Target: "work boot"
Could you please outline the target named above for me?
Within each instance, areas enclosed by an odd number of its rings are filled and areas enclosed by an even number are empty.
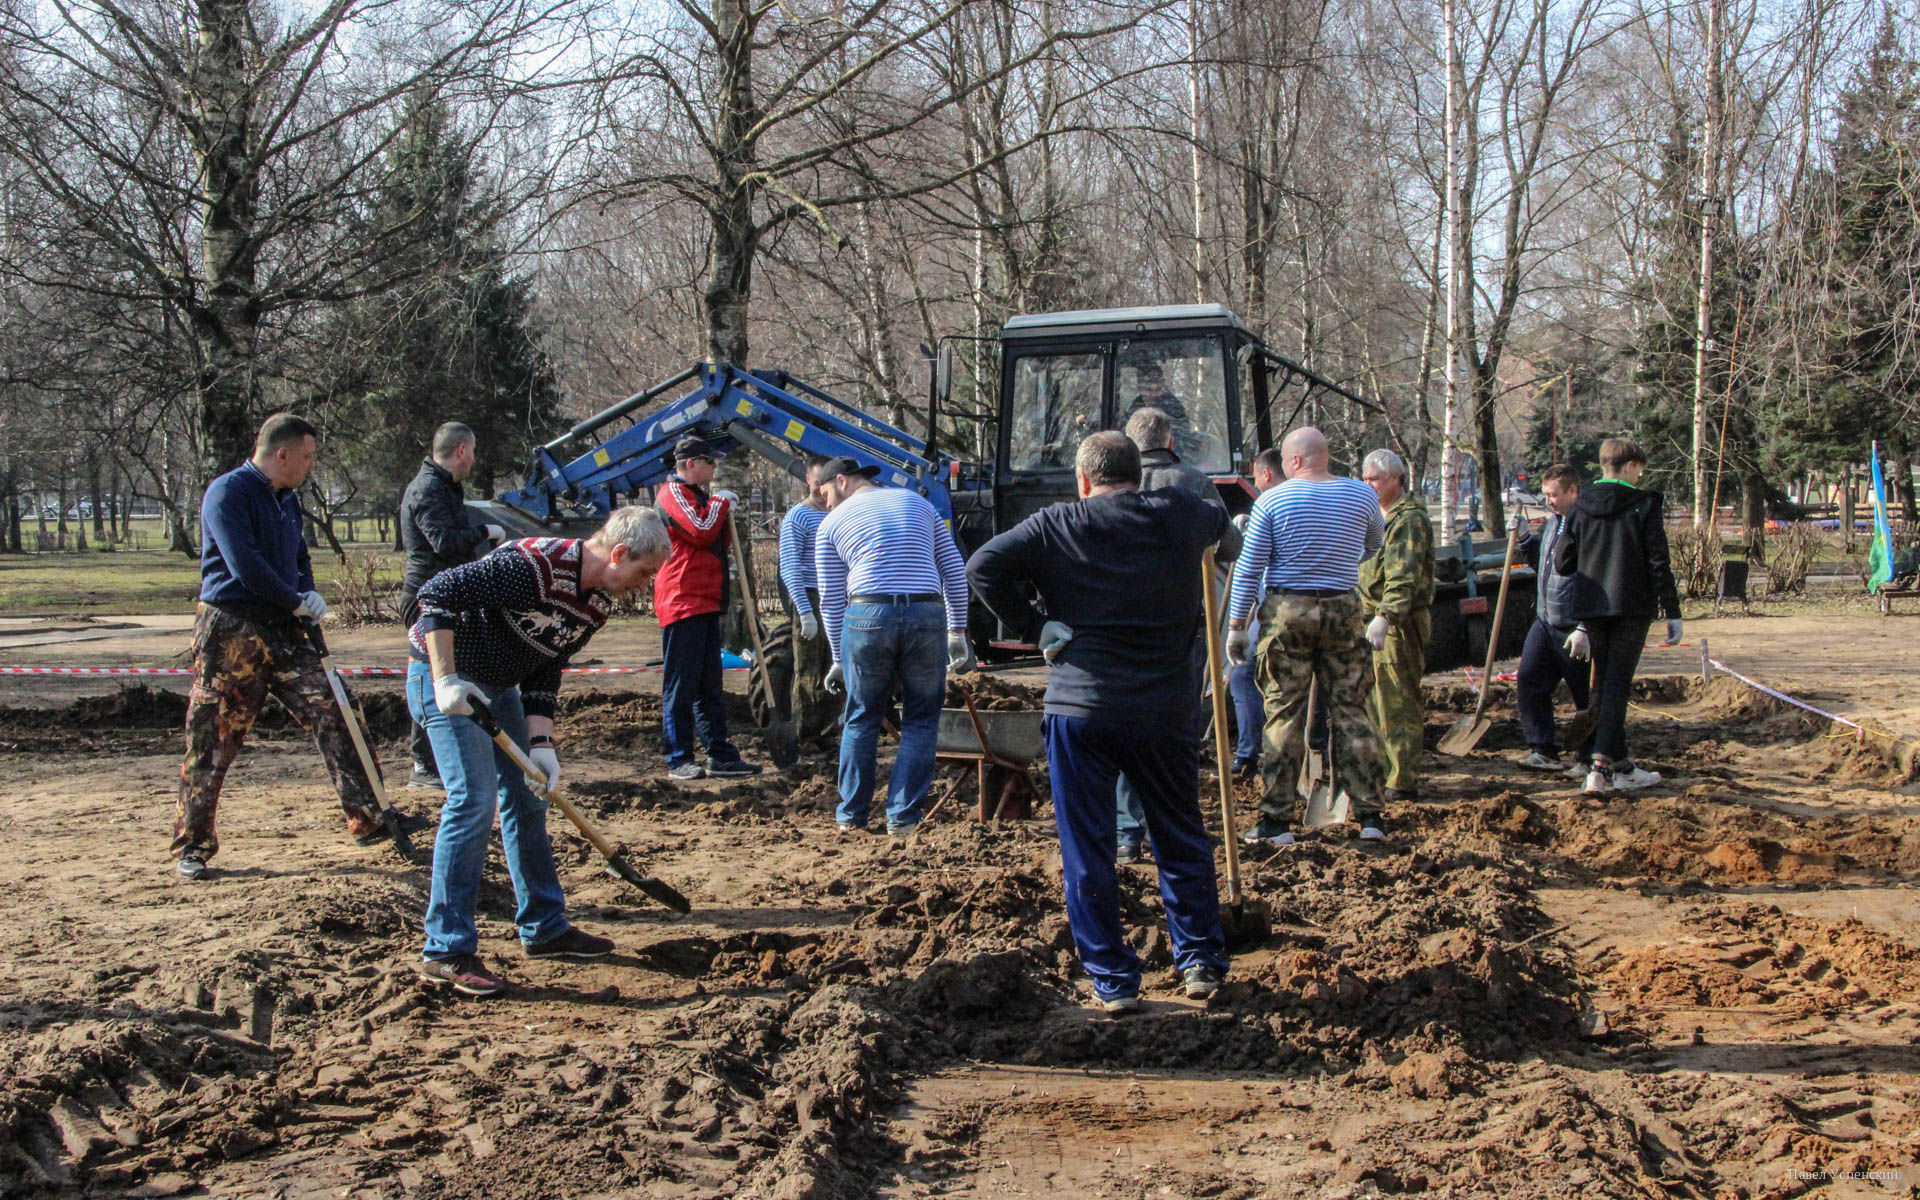
[[[1638,790],[1661,782],[1662,774],[1632,766],[1623,769],[1615,769],[1611,776],[1611,783],[1614,789],[1625,791]]]
[[[357,831],[358,820],[349,818],[349,829],[354,835],[357,845],[370,846],[387,840],[391,837],[386,824],[383,820],[363,831]],[[423,815],[397,812],[400,831],[405,835],[411,835],[431,827],[431,821]]]
[[[189,848],[180,855],[175,868],[178,875],[185,880],[196,881],[204,877],[208,870],[204,852]]]
[[[1243,836],[1243,843],[1249,846],[1263,844],[1278,846],[1293,845],[1296,840],[1289,823],[1281,819],[1271,817],[1263,814],[1256,823],[1255,827]]]
[[[415,763],[412,767],[406,787],[413,789],[434,790],[445,791],[444,783],[434,769]]]
[[[1181,973],[1186,996],[1191,999],[1209,999],[1220,989],[1224,981],[1222,972],[1215,968],[1207,965],[1195,965],[1187,968]]]
[[[1555,754],[1534,749],[1524,758],[1518,761],[1517,765],[1524,769],[1545,772],[1562,772],[1563,765]]]
[[[692,760],[670,767],[667,772],[670,779],[681,781],[693,781],[707,778],[707,770]]]
[[[527,957],[537,959],[555,959],[594,960],[604,958],[615,948],[611,940],[586,933],[574,927],[570,927],[563,933],[536,943],[523,944]]]
[[[427,983],[452,987],[455,991],[468,996],[481,997],[493,996],[508,989],[507,983],[487,970],[478,956],[473,953],[437,959],[423,958],[417,965],[416,970],[421,979]]]
[[[763,769],[760,765],[748,763],[736,757],[731,759],[709,759],[706,768],[707,774],[712,777],[723,778],[750,777],[759,775]]]

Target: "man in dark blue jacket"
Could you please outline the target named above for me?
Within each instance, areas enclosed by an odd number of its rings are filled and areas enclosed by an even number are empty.
[[[472,429],[461,422],[445,422],[434,432],[429,453],[404,493],[399,514],[400,540],[407,557],[400,598],[403,622],[410,628],[419,617],[418,592],[427,581],[447,569],[469,563],[506,537],[503,526],[482,522],[466,508],[462,484],[474,470],[478,442]],[[412,725],[410,745],[412,764],[409,786],[432,788],[442,787],[427,732],[416,723]]]
[[[1545,471],[1542,495],[1550,511],[1535,547],[1537,579],[1536,619],[1528,631],[1516,679],[1518,717],[1531,751],[1518,765],[1531,770],[1561,772],[1552,696],[1564,680],[1577,708],[1585,710],[1589,704],[1590,676],[1588,664],[1571,658],[1565,644],[1576,628],[1571,609],[1574,578],[1555,569],[1554,552],[1567,519],[1580,494],[1580,475],[1571,465],[1560,462]],[[1592,736],[1577,750],[1581,764],[1592,751]]]
[[[315,586],[296,493],[315,462],[315,427],[296,415],[284,413],[272,416],[261,426],[250,461],[212,481],[202,506],[202,586],[194,633],[194,673],[186,719],[187,755],[183,764],[172,851],[181,877],[199,880],[219,845],[215,827],[221,784],[245,737],[271,694],[314,736],[347,816],[348,832],[364,845],[385,838],[374,793],[358,758],[318,656],[303,631],[301,621],[318,621],[327,608]]]
[[[1229,528],[1226,510],[1182,489],[1140,492],[1140,452],[1123,434],[1102,431],[1083,440],[1075,460],[1080,501],[1051,506],[980,547],[967,567],[971,586],[1010,629],[1041,647],[1050,664],[1044,723],[1071,928],[1082,963],[1105,1010],[1117,1014],[1139,1008],[1140,960],[1123,940],[1116,883],[1116,783],[1124,773],[1141,799],[1174,949],[1188,997],[1208,998],[1220,987],[1226,967],[1212,850],[1197,798],[1201,754],[1193,723],[1194,681],[1190,649],[1202,622],[1200,561]],[[1046,608],[1044,616],[1024,597],[1023,584],[1035,588]]]

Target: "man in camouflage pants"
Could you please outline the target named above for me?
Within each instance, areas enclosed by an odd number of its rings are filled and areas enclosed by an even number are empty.
[[[1304,427],[1287,435],[1281,450],[1287,480],[1260,496],[1251,512],[1229,597],[1228,656],[1236,666],[1249,661],[1251,649],[1247,623],[1257,602],[1262,633],[1257,670],[1266,705],[1261,818],[1245,838],[1251,844],[1291,845],[1296,839],[1291,827],[1304,755],[1309,685],[1315,677],[1330,706],[1331,746],[1341,788],[1349,794],[1365,840],[1384,840],[1379,752],[1365,705],[1373,684],[1373,662],[1363,631],[1362,604],[1355,592],[1361,560],[1381,548],[1384,527],[1376,496],[1363,482],[1331,474],[1326,439],[1316,428]]]
[[[216,816],[223,777],[270,695],[280,700],[302,726],[313,731],[348,819],[348,832],[364,845],[385,836],[373,791],[354,749],[343,716],[334,702],[318,654],[307,641],[301,622],[318,620],[327,609],[314,584],[296,492],[310,470],[315,456],[314,426],[293,414],[276,414],[261,427],[252,459],[211,483],[202,506],[202,584],[194,641],[194,676],[186,719],[187,744],[171,848],[179,875],[191,881],[205,876],[208,859],[217,851]]]
[[[1364,459],[1361,479],[1375,491],[1384,521],[1383,549],[1361,565],[1359,586],[1374,669],[1374,686],[1368,700],[1368,710],[1380,748],[1387,799],[1398,802],[1415,800],[1418,794],[1418,765],[1423,746],[1425,715],[1421,684],[1430,637],[1434,563],[1431,525],[1424,503],[1409,492],[1405,462],[1392,450],[1378,448]]]

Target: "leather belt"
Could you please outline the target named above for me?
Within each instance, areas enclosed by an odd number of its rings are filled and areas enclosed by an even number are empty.
[[[1352,589],[1313,589],[1269,588],[1267,594],[1321,599],[1329,599],[1349,595]]]
[[[855,594],[848,598],[848,604],[902,604],[943,602],[943,596],[939,593],[914,593],[910,594]]]

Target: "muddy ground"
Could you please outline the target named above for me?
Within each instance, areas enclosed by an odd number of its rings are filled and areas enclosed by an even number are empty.
[[[482,952],[517,983],[512,997],[474,1002],[420,989],[413,975],[426,870],[349,842],[310,745],[283,721],[266,721],[230,776],[215,874],[198,885],[177,881],[166,858],[183,699],[168,689],[111,688],[0,711],[0,1191],[9,1196],[871,1196],[1337,1197],[1382,1194],[1571,1197],[1908,1196],[1920,1183],[1920,815],[1911,768],[1734,683],[1644,678],[1633,727],[1639,759],[1668,782],[1635,798],[1582,799],[1573,781],[1522,773],[1506,721],[1468,761],[1430,758],[1426,800],[1399,813],[1385,849],[1330,831],[1247,857],[1248,889],[1274,906],[1274,936],[1237,954],[1230,985],[1208,1006],[1174,991],[1151,865],[1124,871],[1124,906],[1150,970],[1147,1011],[1120,1021],[1091,1013],[1070,952],[1050,817],[994,827],[972,822],[971,771],[943,771],[934,821],[910,842],[835,836],[831,761],[745,782],[667,783],[657,748],[658,699],[643,683],[569,684],[561,726],[570,788],[590,814],[695,904],[676,918],[608,876],[556,812],[553,825],[574,920],[621,947],[598,965],[533,963],[519,956],[497,848],[481,903]],[[398,688],[359,685],[388,762],[404,758]],[[1463,705],[1463,689],[1433,680],[1430,741]],[[403,791],[403,802],[433,813],[437,797]]]

